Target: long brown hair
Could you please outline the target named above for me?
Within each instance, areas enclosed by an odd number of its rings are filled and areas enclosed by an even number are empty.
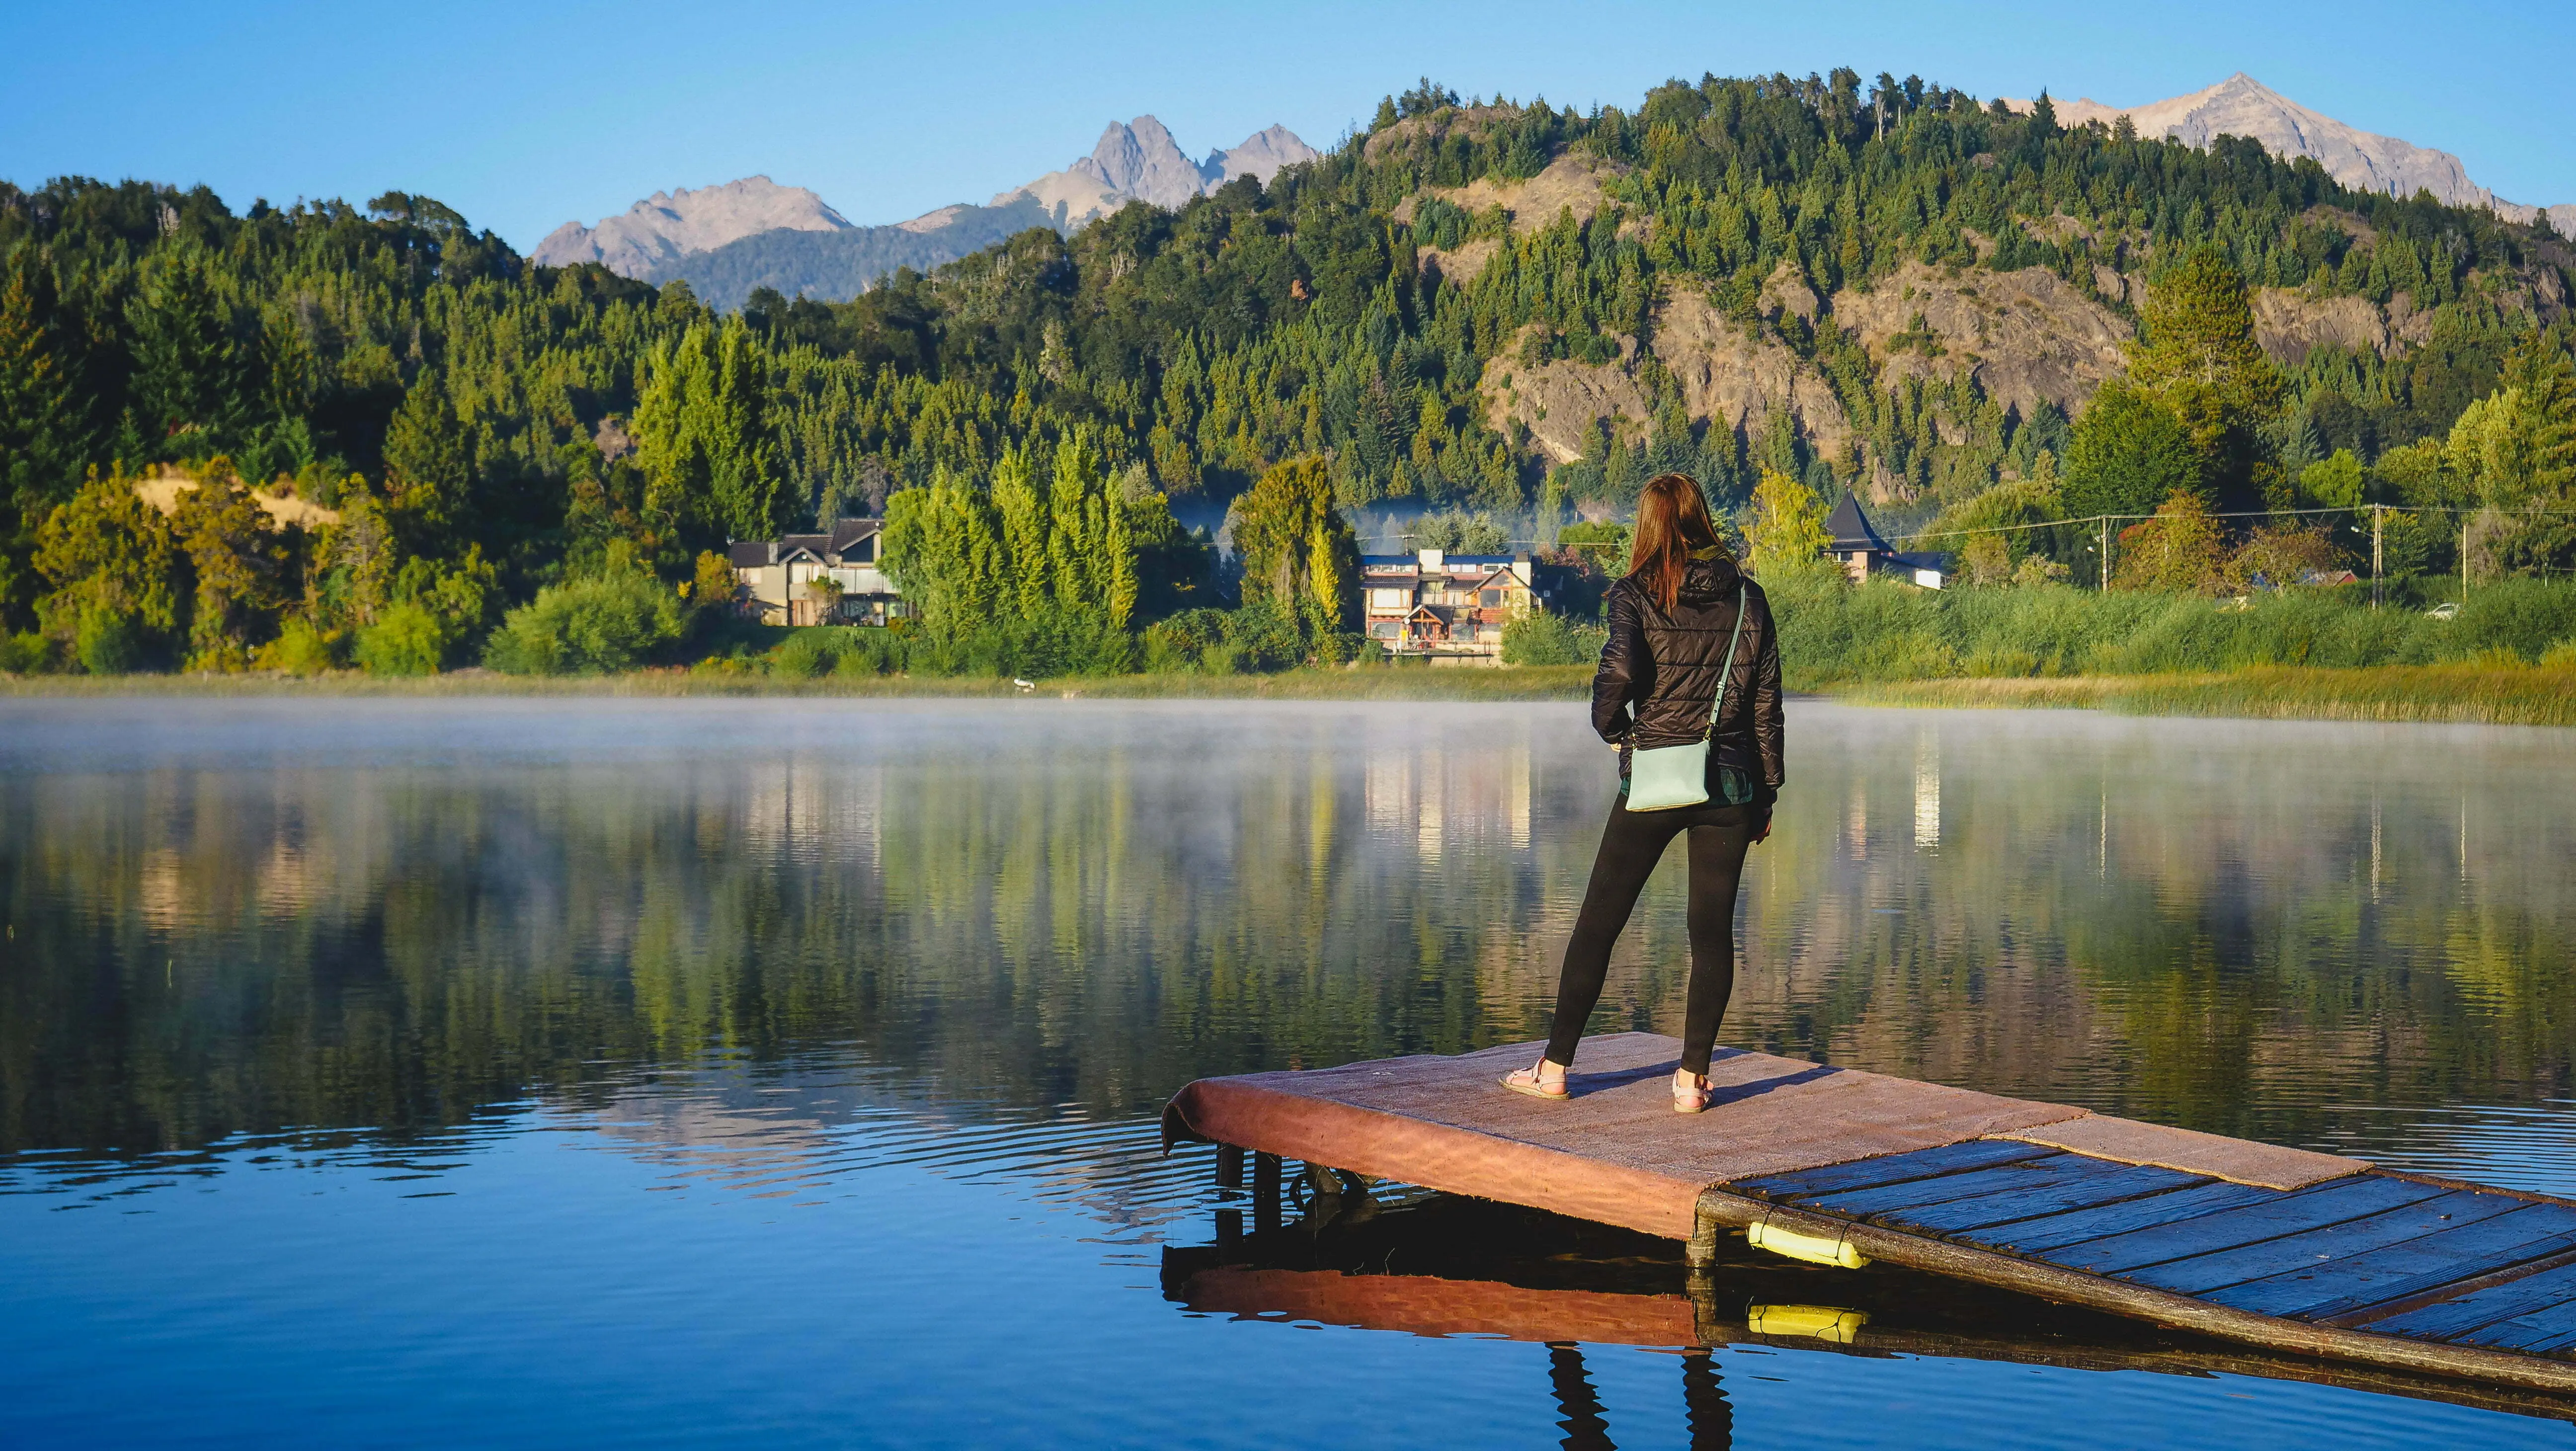
[[[1687,474],[1665,473],[1648,480],[1641,494],[1630,559],[1630,575],[1669,612],[1674,606],[1691,552],[1722,545],[1698,483]]]

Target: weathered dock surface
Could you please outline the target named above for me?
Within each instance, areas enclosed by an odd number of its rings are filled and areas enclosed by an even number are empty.
[[[1697,1117],[1671,1113],[1667,1083],[1679,1044],[1655,1034],[1587,1039],[1568,1101],[1550,1103],[1506,1092],[1494,1080],[1535,1058],[1538,1045],[1196,1081],[1164,1113],[1165,1142],[1189,1139],[1603,1222],[1691,1243],[1693,1263],[1706,1263],[1729,1230],[1789,1231],[1842,1253],[1967,1279],[2295,1355],[2558,1392],[2576,1391],[2576,1203],[2384,1171],[2358,1160],[2183,1131],[2032,1102],[1745,1052],[1725,1052],[1712,1064],[1712,1108]]]

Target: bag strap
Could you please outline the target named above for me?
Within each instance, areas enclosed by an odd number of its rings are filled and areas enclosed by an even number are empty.
[[[1749,599],[1740,580],[1738,609],[1725,658],[1722,663],[1708,728],[1705,738],[1713,737],[1718,726],[1739,646],[1745,615],[1749,607]]]

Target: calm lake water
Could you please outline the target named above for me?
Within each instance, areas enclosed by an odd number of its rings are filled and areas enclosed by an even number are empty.
[[[1726,1303],[1820,1303],[1870,1315],[1859,1344],[1744,1343],[1685,1358],[1654,1327],[1684,1283],[1676,1247],[1432,1195],[1220,1248],[1207,1149],[1158,1156],[1154,1114],[1190,1078],[1536,1038],[1615,774],[1575,706],[289,701],[0,701],[0,1444],[1356,1446],[2090,1446],[2576,1444],[2568,1414],[2303,1381],[2204,1344],[1891,1272],[1729,1265]],[[1722,1041],[2562,1194],[2576,1189],[2576,732],[2185,722],[2038,714],[1865,711],[1797,704],[1777,836],[1753,854],[1739,926],[1747,961]],[[1686,970],[1679,870],[1667,871],[1623,944],[1596,1026],[1678,1030]]]

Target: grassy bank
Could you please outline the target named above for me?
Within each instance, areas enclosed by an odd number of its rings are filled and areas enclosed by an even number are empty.
[[[2576,726],[2576,667],[2470,664],[2343,669],[2275,666],[2220,673],[2052,678],[1964,678],[1870,684],[1838,692],[1838,697],[1858,703],[1895,706],[2101,709],[2126,714],[2255,718]]]
[[[271,673],[90,676],[0,676],[0,697],[186,697],[457,698],[488,697],[655,698],[782,697],[832,699],[901,698],[1045,698],[1368,701],[1514,701],[1583,699],[1589,691],[1590,665],[1493,669],[1434,669],[1408,666],[1349,669],[1300,668],[1269,675],[1150,674],[1046,678],[1025,692],[1005,679],[860,674],[801,677],[743,672],[647,670],[607,676],[523,677],[471,670],[426,677],[386,677],[346,671],[303,678]]]
[[[1273,700],[1328,701],[1578,701],[1588,696],[1590,665],[1493,669],[1297,669],[1269,675],[1144,674],[1043,679],[1030,692],[991,677],[789,676],[660,669],[593,677],[513,677],[475,670],[414,679],[345,672],[302,678],[273,674],[84,676],[0,676],[0,697],[381,698],[657,698]],[[2576,666],[2469,663],[2353,669],[2273,666],[2222,672],[1913,680],[1833,686],[1824,693],[1848,703],[1897,707],[2097,709],[2126,714],[2576,726]]]
[[[1882,579],[1852,589],[1830,576],[1782,579],[1772,591],[1787,682],[1794,690],[1829,690],[1930,681],[2224,675],[2253,678],[2274,666],[2361,672],[2411,667],[2576,664],[2576,584],[2521,579],[2480,586],[2452,618],[2436,617],[2414,602],[2373,609],[2362,587],[2271,592],[2238,600],[2120,591],[2105,594],[2064,588],[1918,590]]]

